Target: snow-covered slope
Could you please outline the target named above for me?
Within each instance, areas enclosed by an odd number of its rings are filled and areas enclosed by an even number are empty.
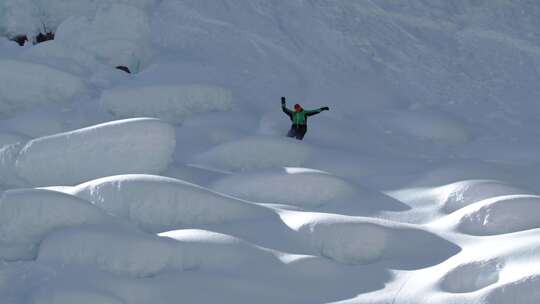
[[[539,177],[540,123],[540,3],[533,1],[490,0],[331,1],[213,0],[0,0],[0,303],[12,304],[283,303],[402,303],[475,304],[539,303],[540,189]],[[311,117],[304,142],[285,137],[291,122],[280,110],[280,97],[286,95],[289,107],[300,102],[307,110],[329,105],[330,111]],[[22,47],[11,40],[28,40]]]

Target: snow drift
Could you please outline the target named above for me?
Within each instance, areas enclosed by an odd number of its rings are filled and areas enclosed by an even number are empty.
[[[21,190],[13,190],[5,192],[0,199],[0,240],[1,244],[0,257],[7,260],[30,259],[35,258],[41,240],[48,234],[57,229],[85,224],[110,222],[109,216],[100,209],[92,205],[87,201],[70,195],[43,189],[23,189]]]
[[[443,290],[455,293],[462,293],[473,292],[495,283],[499,280],[499,273],[502,267],[502,263],[496,259],[491,260],[466,263],[458,266],[447,273],[444,277],[441,284]]]
[[[229,197],[190,183],[170,178],[147,175],[121,175],[99,179],[82,184],[69,191],[70,193],[90,201],[99,206],[111,214],[134,221],[147,231],[156,232],[189,227],[193,225],[215,224],[231,222],[248,221],[276,217],[273,212],[261,206]]]
[[[285,204],[315,207],[337,200],[348,198],[356,192],[355,186],[339,178],[321,171],[299,168],[287,168],[279,172],[278,170],[248,174],[240,174],[227,177],[215,183],[212,188],[218,191],[242,198],[254,201],[268,203],[285,203]]]
[[[311,152],[310,147],[291,140],[268,137],[269,138],[249,138],[225,143],[217,146],[193,158],[192,163],[196,166],[221,171],[230,172],[281,167],[300,167],[309,159]]]
[[[258,268],[268,268],[273,265],[279,265],[280,261],[272,253],[232,237],[212,232],[196,230],[174,231],[161,234],[163,237],[103,226],[99,227],[94,225],[67,229],[55,233],[46,238],[40,248],[38,260],[43,262],[82,265],[89,267],[95,267],[108,272],[139,277],[145,277],[159,274],[160,272],[173,270],[180,271],[212,270],[227,271],[235,273],[242,272],[242,268],[246,267],[246,271],[252,271]]]
[[[362,187],[344,179],[322,171],[305,168],[288,167],[281,169],[268,169],[255,172],[239,173],[227,176],[215,182],[211,187],[220,192],[244,199],[257,202],[285,204],[305,209],[352,215],[367,215],[386,210],[398,211],[408,209],[406,205],[380,192]]]
[[[65,44],[72,48],[78,48],[90,53],[102,63],[106,64],[113,68],[117,66],[125,66],[134,72],[138,72],[150,64],[152,57],[152,49],[150,43],[150,32],[148,16],[145,11],[131,5],[113,4],[109,6],[102,6],[97,9],[95,16],[90,18],[84,17],[73,17],[60,24],[57,30],[55,40]]]
[[[487,199],[470,206],[464,209],[454,216],[459,217],[458,230],[473,235],[492,235],[508,233],[537,228],[540,228],[540,197],[531,195],[512,195],[508,196],[504,196]]]
[[[55,31],[60,24],[70,17],[77,16],[93,17],[100,8],[108,7],[112,4],[127,4],[142,9],[146,9],[155,3],[155,0],[97,0],[93,1],[77,0],[70,1],[60,0],[47,0],[46,3],[40,0],[5,0],[0,3],[0,35],[5,35],[11,38],[17,35],[28,35],[31,39],[41,32],[46,31]]]
[[[232,109],[232,95],[230,91],[226,89],[218,87],[205,85],[162,85],[160,86],[148,86],[129,88],[107,90],[103,92],[100,102],[105,108],[116,116],[124,118],[137,116],[154,117],[160,118],[172,122],[179,123],[195,114],[213,111],[224,111]]]
[[[367,218],[304,212],[282,211],[281,218],[291,229],[298,232],[299,236],[305,240],[321,255],[342,263],[351,264],[370,264],[378,262],[386,263],[399,269],[414,269],[436,264],[459,252],[459,247],[436,235],[411,225]],[[428,252],[424,251],[428,247],[433,249]]]
[[[175,146],[175,131],[170,125],[155,119],[145,119],[141,118],[110,122],[64,133],[35,139],[28,142],[22,146],[8,146],[9,151],[3,151],[2,158],[7,160],[3,168],[15,170],[16,176],[33,185],[45,186],[54,185],[72,185],[103,176],[126,173],[158,173],[164,171],[169,165]],[[16,153],[17,148],[21,150]]]
[[[70,74],[41,65],[12,60],[0,60],[0,114],[8,114],[17,111],[29,109],[33,107],[51,104],[66,103],[70,101],[75,97],[84,93],[86,88],[84,83],[78,78]]]

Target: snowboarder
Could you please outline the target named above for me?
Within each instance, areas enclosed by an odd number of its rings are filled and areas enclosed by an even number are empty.
[[[312,116],[318,114],[323,111],[328,111],[330,107],[322,107],[318,109],[314,110],[304,110],[300,104],[294,104],[294,112],[286,107],[286,98],[281,96],[281,103],[283,112],[288,115],[292,122],[292,126],[287,135],[289,137],[294,137],[299,140],[302,140],[307,131],[307,117]]]

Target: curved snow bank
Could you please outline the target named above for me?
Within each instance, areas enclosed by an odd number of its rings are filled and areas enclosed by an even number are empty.
[[[462,232],[473,235],[492,235],[508,233],[537,228],[540,228],[540,197],[531,195],[512,195],[508,196],[497,197],[485,200],[472,205],[459,211],[456,215],[450,218],[457,222],[457,229]]]
[[[86,90],[85,85],[80,79],[70,74],[63,72],[41,65],[12,60],[0,60],[0,114],[12,113],[14,111],[27,109],[51,103],[63,103],[68,101],[81,94]]]
[[[82,265],[93,267],[109,272],[140,277],[155,275],[163,271],[181,270],[225,270],[239,272],[261,267],[268,268],[281,262],[272,253],[230,236],[199,230],[173,231],[161,234],[163,237],[122,229],[114,228],[103,226],[82,226],[74,228],[65,229],[51,235],[45,239],[40,247],[38,260],[47,262]]]
[[[334,201],[349,198],[356,193],[355,187],[346,181],[337,177],[321,171],[301,168],[287,168],[284,170],[279,170],[246,174],[239,174],[224,178],[213,185],[212,188],[220,192],[224,193],[248,200],[266,203],[281,203],[312,207],[316,207]]]
[[[90,223],[99,223],[107,221],[109,217],[100,209],[92,205],[87,201],[68,194],[42,189],[25,189],[23,190],[11,190],[4,193],[0,200],[0,243],[0,254],[1,258],[10,260],[34,258],[39,244],[46,235],[56,229]]]
[[[0,132],[0,148],[10,144],[14,144],[22,142],[26,142],[29,138],[23,135],[17,133],[9,132]]]
[[[242,240],[228,235],[202,230],[190,229],[165,232],[158,235],[160,236],[175,239],[181,243],[184,249],[184,269],[226,269],[238,271],[242,271],[243,266],[249,265],[249,270],[256,268],[266,268],[282,264],[280,260],[275,256],[273,252],[253,245]]]
[[[432,191],[438,194],[439,198],[439,203],[445,212],[450,213],[476,202],[489,198],[505,195],[528,194],[533,194],[527,191],[517,188],[498,181],[484,180],[468,180],[454,183],[433,189]]]
[[[152,53],[150,41],[150,29],[149,20],[145,11],[131,5],[113,4],[100,7],[92,18],[82,17],[73,17],[68,19],[58,27],[55,40],[75,48],[80,48],[92,54],[100,61],[112,67],[119,66],[125,66],[135,73],[150,64]]]
[[[0,148],[0,184],[10,186],[18,186],[22,187],[28,183],[19,178],[15,165],[16,161],[21,149],[25,145],[22,143],[17,143],[15,144],[6,145]]]
[[[281,216],[286,225],[299,233],[300,237],[310,243],[314,250],[321,255],[342,263],[351,264],[369,264],[381,261],[386,261],[394,267],[409,269],[434,265],[453,255],[459,251],[458,247],[433,234],[410,225],[396,223],[369,218],[355,217],[317,213],[282,211]],[[430,248],[429,253],[424,248]]]
[[[311,151],[309,147],[304,144],[296,142],[292,140],[273,138],[248,138],[219,145],[195,157],[192,161],[195,166],[224,171],[238,171],[282,167],[300,167],[310,156]]]
[[[42,243],[39,250],[38,261],[92,266],[104,271],[120,274],[127,274],[137,276],[145,276],[152,275],[164,270],[181,270],[183,266],[183,250],[172,240],[167,240],[156,236],[130,230],[102,225],[98,226],[80,226],[61,230],[48,236]]]
[[[118,117],[135,117],[139,116],[154,117],[177,123],[195,114],[213,111],[224,111],[232,109],[232,93],[228,90],[218,87],[202,85],[159,85],[157,86],[149,86],[120,89],[113,89],[103,92],[101,98],[101,102],[104,107]]]
[[[196,185],[170,178],[147,175],[123,175],[103,178],[85,183],[78,186],[70,193],[88,200],[112,214],[132,220],[148,231],[157,232],[179,228],[193,225],[210,224],[265,218],[276,215],[272,211],[260,206],[228,197]]]
[[[17,158],[15,166],[18,176],[33,184],[39,186],[74,184],[100,177],[125,173],[160,173],[168,168],[175,146],[175,132],[172,126],[156,119],[141,118],[109,122],[73,131],[40,138],[28,142],[21,150]]]
[[[443,290],[455,293],[463,293],[472,292],[478,290],[495,283],[499,280],[499,273],[502,266],[500,262],[496,259],[486,261],[472,262],[460,265],[447,273],[442,280],[441,284]]]
[[[532,304],[537,304],[540,297],[540,276],[534,275],[535,276],[526,277],[522,279],[498,286],[490,291],[484,299],[486,304],[505,304],[509,303]]]
[[[311,169],[289,167],[284,169],[268,170],[227,176],[210,186],[217,191],[247,200],[265,203],[277,203],[293,205],[336,213],[347,214],[365,214],[382,210],[404,210],[407,206],[379,192],[355,185],[343,179],[325,172]]]

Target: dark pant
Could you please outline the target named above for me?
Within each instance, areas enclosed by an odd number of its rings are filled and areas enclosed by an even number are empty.
[[[287,135],[289,137],[294,137],[299,140],[302,140],[307,131],[307,125],[301,125],[293,124]]]

